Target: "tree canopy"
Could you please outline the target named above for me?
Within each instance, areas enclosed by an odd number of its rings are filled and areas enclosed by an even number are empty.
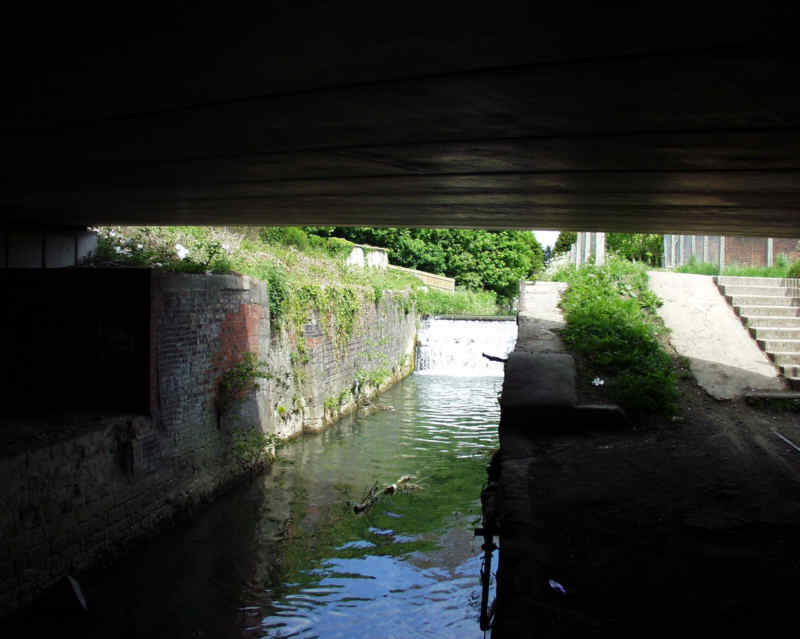
[[[390,263],[455,278],[457,285],[472,289],[486,289],[495,291],[500,298],[510,299],[517,295],[519,281],[532,276],[544,266],[544,252],[531,231],[492,231],[465,229],[376,228],[370,227],[306,227],[306,231],[317,235],[343,237],[353,242],[388,248]]]
[[[569,251],[571,245],[577,241],[577,232],[565,232],[561,231],[553,247],[553,255],[556,256]]]
[[[622,257],[629,260],[643,262],[655,266],[660,265],[663,252],[662,235],[654,234],[608,233],[606,237],[606,244],[608,251],[613,252]]]

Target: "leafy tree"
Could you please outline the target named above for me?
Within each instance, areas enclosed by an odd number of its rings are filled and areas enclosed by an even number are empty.
[[[306,227],[307,232],[328,236],[343,237],[353,242],[388,248],[390,261],[398,265],[444,275],[455,278],[457,285],[475,290],[484,289],[495,291],[499,297],[509,300],[517,294],[519,281],[532,276],[544,266],[544,252],[532,233],[528,231],[491,231],[467,229],[430,229],[351,227]]]
[[[663,252],[662,235],[656,234],[607,233],[606,238],[607,249],[628,260],[643,262],[655,266],[660,265]]]
[[[572,244],[577,241],[577,232],[560,232],[553,248],[553,257],[569,251]]]

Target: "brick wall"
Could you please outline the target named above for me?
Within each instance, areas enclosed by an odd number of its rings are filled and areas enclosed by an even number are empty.
[[[738,265],[743,266],[767,266],[767,238],[755,238],[726,236],[725,241],[725,262],[726,266]]]
[[[800,258],[800,251],[797,246],[798,242],[798,239],[778,238],[773,239],[773,252],[774,260],[778,255],[782,254],[786,255],[790,264]]]
[[[149,273],[151,293],[146,317],[150,365],[139,372],[149,386],[150,414],[74,414],[46,434],[43,422],[16,423],[18,430],[31,436],[1,450],[0,470],[0,615],[20,606],[66,574],[76,574],[104,557],[118,553],[129,541],[152,533],[197,501],[208,499],[249,472],[234,456],[231,445],[237,429],[254,428],[286,437],[321,429],[412,370],[417,318],[406,294],[385,294],[376,305],[371,290],[363,297],[351,340],[344,343],[334,337],[338,331],[315,312],[301,330],[271,330],[266,284],[246,277]],[[219,377],[247,351],[254,352],[268,365],[270,378],[220,416],[216,400]],[[6,420],[0,433],[10,437],[12,424]],[[298,350],[304,350],[308,357],[298,361]]]

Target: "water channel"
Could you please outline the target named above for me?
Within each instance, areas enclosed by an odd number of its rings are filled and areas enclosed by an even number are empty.
[[[419,637],[479,637],[480,541],[472,533],[480,523],[480,495],[489,454],[496,448],[502,368],[486,368],[479,351],[503,356],[512,346],[516,327],[484,322],[485,330],[502,337],[486,343],[473,334],[478,328],[452,325],[430,340],[430,325],[423,327],[421,356],[426,367],[376,399],[383,409],[368,416],[351,416],[321,434],[304,437],[284,447],[271,471],[212,505],[186,525],[171,531],[140,547],[102,575],[93,574],[84,585],[92,614],[76,629],[85,637]],[[383,497],[369,512],[355,516],[352,507],[374,483],[388,484],[409,473],[423,489]],[[473,355],[454,363],[452,355],[435,351],[472,348]],[[43,630],[62,631],[42,619]]]

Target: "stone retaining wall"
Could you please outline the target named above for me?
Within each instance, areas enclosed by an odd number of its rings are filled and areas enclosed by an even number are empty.
[[[286,438],[325,427],[412,370],[417,317],[408,295],[385,293],[376,304],[372,290],[361,299],[351,338],[343,341],[333,318],[312,311],[303,327],[275,329],[270,325],[268,292],[265,283],[247,277],[198,275],[151,272],[150,323],[149,415],[123,413],[73,414],[57,428],[37,429],[34,419],[15,425],[31,436],[23,445],[3,451],[0,465],[0,616],[24,604],[65,575],[74,575],[105,557],[115,555],[130,541],[152,533],[196,502],[206,500],[252,470],[234,451],[236,438],[251,429]],[[222,413],[218,408],[218,381],[249,350],[267,365],[269,379],[258,380],[258,387]],[[1,425],[8,437],[14,419],[4,419]]]

